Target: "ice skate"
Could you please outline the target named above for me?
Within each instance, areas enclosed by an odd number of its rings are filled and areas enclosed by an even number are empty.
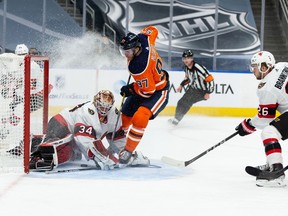
[[[281,176],[277,176],[276,174],[275,178],[273,178],[266,176],[264,172],[257,176],[256,179],[256,185],[260,187],[285,187],[286,185],[284,181],[285,177],[285,176],[284,172],[279,175]],[[283,169],[283,165],[280,163],[276,163],[278,164],[272,164],[272,165],[269,170],[270,170],[271,173],[275,172],[275,173],[280,170]]]
[[[176,118],[172,118],[168,120],[169,123],[175,126],[177,126],[179,122]]]
[[[149,166],[150,164],[150,160],[140,152],[139,151],[135,151],[132,156],[132,159],[133,157],[131,164],[130,162],[130,166]]]

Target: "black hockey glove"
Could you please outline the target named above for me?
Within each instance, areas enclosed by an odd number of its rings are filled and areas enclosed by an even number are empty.
[[[122,86],[121,90],[120,91],[120,95],[123,96],[128,97],[134,94],[135,94],[133,83],[130,84],[125,86]]]
[[[250,124],[251,119],[245,119],[234,129],[238,131],[240,136],[243,136],[248,135],[256,131],[255,127]]]

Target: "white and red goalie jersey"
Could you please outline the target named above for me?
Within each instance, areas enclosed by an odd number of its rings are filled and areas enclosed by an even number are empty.
[[[89,159],[87,153],[94,145],[93,143],[97,140],[101,140],[105,137],[116,154],[125,147],[126,137],[123,129],[122,128],[122,120],[118,121],[115,133],[114,140],[111,140],[115,127],[117,120],[118,115],[120,115],[119,111],[113,106],[109,111],[106,116],[99,115],[96,108],[92,102],[88,102],[82,106],[76,107],[72,109],[65,109],[61,112],[59,114],[64,118],[68,125],[67,126],[71,134],[73,134],[75,140],[77,145],[80,149],[87,159]]]
[[[262,79],[258,86],[257,93],[259,100],[258,114],[253,118],[251,120],[251,124],[258,129],[262,129],[266,126],[275,118],[276,114],[276,110],[281,114],[288,111],[288,78],[287,80],[288,74],[288,62],[282,62],[275,64],[274,69]]]

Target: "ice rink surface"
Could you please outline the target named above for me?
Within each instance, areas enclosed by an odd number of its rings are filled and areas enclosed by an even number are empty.
[[[168,117],[159,117],[150,122],[143,139],[137,149],[150,158],[152,163],[162,166],[162,168],[135,168],[117,169],[110,171],[83,171],[79,172],[50,174],[40,173],[31,173],[27,175],[8,174],[0,175],[0,215],[43,216],[61,215],[74,216],[84,216],[88,215],[103,216],[209,216],[213,215],[230,216],[288,216],[288,187],[282,188],[261,188],[256,186],[254,178],[245,173],[245,166],[265,164],[264,149],[261,142],[259,130],[250,136],[243,137],[237,136],[210,152],[185,168],[178,168],[163,164],[160,159],[163,155],[172,157],[176,159],[188,160],[196,156],[225,138],[234,133],[234,128],[244,119],[240,118],[230,118],[199,116],[186,116],[176,128],[167,124]],[[288,152],[287,142],[281,142],[285,165],[287,164]]]

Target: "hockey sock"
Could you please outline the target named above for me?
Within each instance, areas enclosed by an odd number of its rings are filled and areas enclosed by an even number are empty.
[[[129,132],[128,131],[128,135],[125,148],[129,151],[132,152],[134,151],[141,140],[144,133],[146,127],[147,127],[150,117],[151,119],[152,113],[148,108],[144,107],[140,107],[135,113],[132,119],[132,126]]]

